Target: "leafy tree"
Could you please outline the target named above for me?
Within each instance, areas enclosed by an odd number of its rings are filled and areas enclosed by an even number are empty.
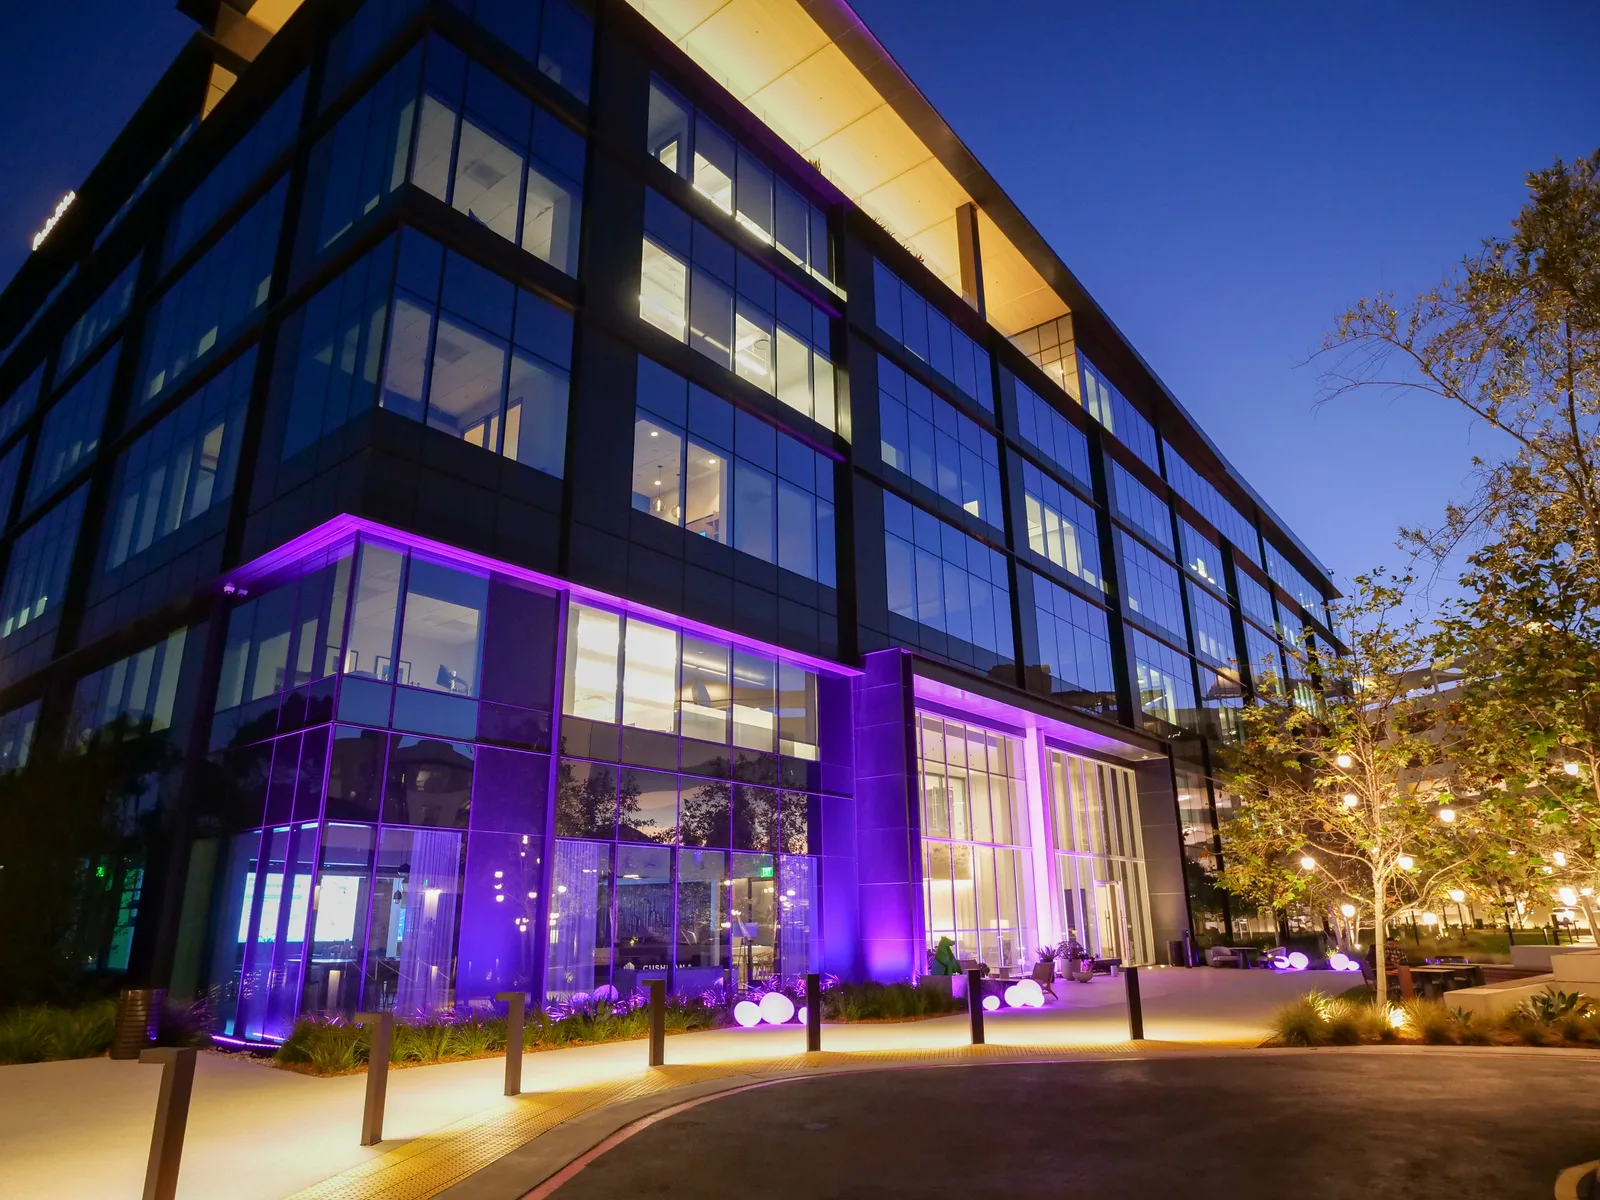
[[[1448,825],[1439,816],[1452,797],[1439,773],[1438,712],[1416,694],[1420,670],[1428,661],[1428,643],[1417,620],[1404,615],[1410,578],[1377,573],[1356,577],[1354,596],[1337,606],[1349,651],[1335,663],[1321,660],[1314,645],[1297,650],[1307,674],[1321,686],[1315,704],[1269,687],[1240,714],[1242,739],[1222,758],[1221,783],[1242,800],[1238,813],[1224,825],[1224,885],[1233,894],[1277,909],[1299,901],[1327,912],[1348,901],[1373,920],[1378,980],[1386,969],[1384,925],[1398,909],[1425,896],[1458,865],[1462,855],[1458,841],[1470,812]]]
[[[1511,454],[1501,461],[1474,459],[1478,486],[1469,502],[1450,505],[1441,529],[1408,531],[1418,546],[1442,555],[1482,528],[1501,531],[1528,511],[1557,505],[1569,513],[1582,553],[1592,556],[1600,545],[1600,186],[1600,152],[1528,175],[1529,197],[1512,224],[1511,236],[1489,239],[1449,277],[1408,301],[1386,292],[1360,301],[1340,318],[1324,345],[1327,397],[1370,386],[1433,396],[1454,404],[1507,438]]]

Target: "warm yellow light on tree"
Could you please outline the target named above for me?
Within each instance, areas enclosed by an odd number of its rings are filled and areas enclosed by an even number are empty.
[[[1464,890],[1458,888],[1452,890],[1448,893],[1452,901],[1457,904],[1463,903],[1465,899],[1465,894]]]
[[[1355,905],[1348,903],[1341,904],[1340,910],[1343,916],[1348,919],[1354,917],[1357,911]]]
[[[1308,871],[1313,870],[1316,866],[1316,860],[1310,855],[1301,856],[1300,863],[1301,867]]]
[[[1348,754],[1341,753],[1336,758],[1336,765],[1342,769],[1347,769],[1353,765],[1353,758]]]
[[[1552,860],[1557,867],[1565,867],[1567,864],[1567,859],[1565,853],[1558,850],[1553,852],[1552,856]]]
[[[1347,808],[1356,808],[1359,804],[1359,800],[1358,796],[1352,793],[1347,793],[1342,798],[1343,805]]]
[[[1402,855],[1397,858],[1397,863],[1400,868],[1404,870],[1411,870],[1414,866],[1414,857],[1407,855]]]
[[[1577,895],[1573,888],[1568,887],[1558,888],[1558,895],[1563,903],[1570,906],[1577,904]]]
[[[1453,823],[1456,818],[1456,813],[1452,808],[1447,807],[1439,809],[1438,818],[1445,823]]]
[[[1563,769],[1567,775],[1575,777],[1579,775],[1580,771],[1580,767],[1578,763],[1569,761],[1564,764]]]

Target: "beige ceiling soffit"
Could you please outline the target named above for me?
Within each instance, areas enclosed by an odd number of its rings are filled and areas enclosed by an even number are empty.
[[[961,294],[959,257],[954,230],[954,211],[970,201],[987,211],[991,196],[1005,197],[841,0],[630,0],[631,4],[864,211],[919,258],[956,294]],[[1069,311],[1036,263],[1037,255],[1015,244],[1002,214],[980,212],[985,291],[991,322],[1006,335]]]

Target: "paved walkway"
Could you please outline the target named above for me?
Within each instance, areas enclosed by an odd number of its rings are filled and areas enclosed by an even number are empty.
[[[374,1148],[358,1146],[364,1075],[318,1080],[229,1055],[203,1054],[197,1076],[179,1191],[182,1200],[279,1200],[283,1197],[419,1200],[440,1194],[524,1143],[587,1112],[677,1088],[714,1087],[720,1081],[908,1063],[980,1059],[1023,1060],[1253,1045],[1266,1036],[1269,1016],[1285,999],[1311,986],[1343,983],[1332,976],[1278,976],[1263,972],[1142,970],[1146,1043],[1128,1043],[1121,981],[1057,986],[1062,1000],[1042,1010],[990,1014],[988,1047],[970,1048],[965,1015],[903,1024],[824,1026],[824,1054],[805,1055],[800,1027],[717,1030],[668,1038],[666,1069],[646,1070],[642,1041],[538,1053],[524,1058],[524,1096],[501,1097],[501,1058],[391,1072],[385,1142]],[[137,1064],[98,1059],[0,1068],[0,1196],[134,1198],[140,1195],[160,1071]]]

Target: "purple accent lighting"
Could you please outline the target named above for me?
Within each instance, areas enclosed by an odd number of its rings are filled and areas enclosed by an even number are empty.
[[[548,575],[349,514],[342,514],[235,569],[223,584],[241,590],[298,566],[302,560],[336,547],[358,535],[423,554],[432,559],[473,572],[499,574],[547,589],[567,592],[575,600],[669,626],[707,640],[726,641],[820,673],[845,677],[859,676],[861,671],[829,660],[800,653]]]
[[[1021,737],[1027,730],[1037,730],[1049,744],[1092,751],[1134,761],[1161,759],[1164,755],[1123,740],[975,693],[937,680],[918,675],[914,679],[914,693],[919,706],[935,710],[956,720],[970,721]]]

